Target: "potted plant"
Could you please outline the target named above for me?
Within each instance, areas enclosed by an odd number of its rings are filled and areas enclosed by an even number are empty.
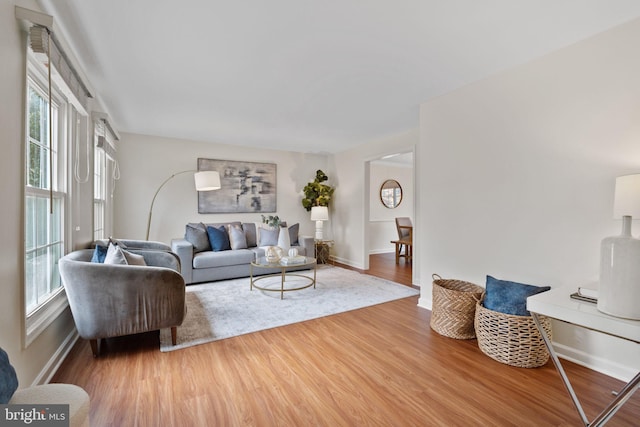
[[[304,195],[302,202],[303,207],[308,211],[311,211],[312,207],[317,206],[329,206],[334,190],[334,188],[324,183],[328,178],[326,174],[321,170],[317,170],[315,179],[307,184],[303,189]]]
[[[261,215],[263,223],[268,225],[270,227],[274,228],[278,228],[282,222],[278,216],[268,215],[270,216]]]

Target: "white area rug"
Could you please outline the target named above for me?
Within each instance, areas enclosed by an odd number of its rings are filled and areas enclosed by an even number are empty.
[[[171,344],[170,329],[165,329],[160,332],[160,350],[166,352],[240,335],[321,317],[382,303],[419,294],[415,289],[386,280],[333,266],[322,265],[317,268],[317,285],[303,290],[286,292],[282,301],[279,292],[260,291],[254,288],[251,292],[249,278],[244,278],[187,286],[187,314],[182,326],[178,328],[176,347]],[[280,285],[279,278],[270,278],[257,283],[262,287],[269,283],[278,289]],[[313,271],[302,271],[297,273],[311,276]],[[301,282],[294,282],[292,278],[289,286],[299,286]]]

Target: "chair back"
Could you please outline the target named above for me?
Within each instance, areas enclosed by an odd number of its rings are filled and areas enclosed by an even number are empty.
[[[396,217],[395,219],[398,236],[399,240],[410,237],[412,233],[412,220],[408,217]]]

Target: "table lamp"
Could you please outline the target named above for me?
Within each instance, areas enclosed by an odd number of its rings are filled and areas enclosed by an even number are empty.
[[[633,237],[631,233],[632,218],[640,219],[640,174],[616,177],[614,204],[614,218],[622,218],[622,233],[618,236],[604,238],[601,245],[600,281],[597,307],[599,311],[613,316],[630,319],[640,320],[640,240]]]
[[[311,210],[311,220],[316,222],[315,236],[315,240],[323,240],[323,222],[329,220],[328,213],[328,207],[324,206],[313,206]]]

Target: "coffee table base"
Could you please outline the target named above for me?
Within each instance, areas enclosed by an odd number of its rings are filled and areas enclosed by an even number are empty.
[[[285,292],[295,291],[308,288],[312,286],[315,290],[316,284],[316,267],[313,268],[313,277],[301,274],[291,272],[287,272],[286,267],[282,267],[282,271],[278,273],[264,275],[254,278],[253,273],[253,266],[252,264],[250,275],[250,291],[254,288],[264,291],[271,292],[280,292],[282,300]],[[281,277],[280,288],[273,288],[257,285],[256,282],[266,279],[272,278],[274,277]],[[299,277],[307,280],[303,285],[289,288],[285,287],[286,278],[290,277]]]

